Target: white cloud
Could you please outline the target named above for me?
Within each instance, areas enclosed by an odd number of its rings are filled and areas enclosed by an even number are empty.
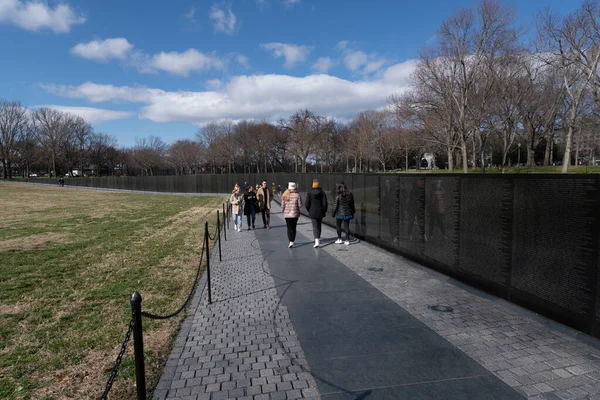
[[[337,62],[336,62],[329,57],[321,57],[313,64],[312,69],[320,73],[327,73],[331,68],[337,64]]]
[[[374,54],[366,54],[365,52],[357,50],[353,50],[349,48],[349,42],[345,41],[341,41],[336,47],[342,51],[344,64],[351,72],[359,72],[363,74],[370,74],[380,70],[383,65],[388,61],[383,58],[379,58]]]
[[[360,51],[350,51],[345,55],[343,60],[344,64],[348,69],[352,71],[356,71],[360,67],[368,62],[368,57],[364,52]]]
[[[231,35],[236,31],[237,18],[230,8],[221,7],[215,4],[214,3],[210,14],[210,18],[213,22],[215,30],[221,32]]]
[[[363,69],[362,73],[366,74],[369,74],[379,70],[386,62],[386,60],[384,59],[380,59],[378,60],[372,61],[367,63]]]
[[[322,115],[349,117],[361,110],[383,107],[391,93],[399,93],[407,88],[407,81],[416,61],[410,60],[404,63],[388,67],[379,79],[367,81],[350,81],[324,74],[299,77],[284,75],[248,75],[236,76],[226,83],[214,81],[206,82],[209,90],[201,92],[182,91],[172,92],[151,88],[105,85],[88,82],[78,86],[40,85],[49,92],[64,97],[85,99],[92,102],[126,102],[143,104],[139,117],[157,122],[189,122],[199,124],[225,119],[239,120],[244,119],[275,119],[288,116],[299,109],[307,108]]]
[[[312,50],[312,48],[307,46],[300,46],[292,44],[278,43],[268,43],[266,44],[261,44],[261,47],[266,50],[273,52],[275,58],[284,57],[285,61],[284,65],[286,68],[290,68],[296,65],[296,64],[305,62],[309,54]]]
[[[298,4],[302,1],[300,0],[283,0],[284,5],[288,7],[291,7],[295,5],[296,4]]]
[[[128,118],[136,114],[131,112],[127,112],[85,107],[76,107],[56,105],[40,105],[33,108],[44,108],[42,107],[51,108],[63,112],[78,116],[82,118],[87,122],[93,125],[108,121]]]
[[[44,2],[36,0],[27,2],[23,2],[20,0],[0,0],[0,23],[12,23],[24,29],[32,31],[38,31],[44,29],[49,29],[57,33],[64,33],[69,32],[72,26],[78,24],[82,24],[86,21],[86,17],[81,13],[77,13],[67,4],[58,4],[53,8]]]
[[[219,90],[222,86],[222,81],[219,79],[211,79],[206,82],[206,85],[207,89],[212,90]]]
[[[239,54],[235,57],[236,62],[237,62],[245,68],[250,68],[250,66],[248,58],[246,56]]]
[[[177,52],[162,52],[154,55],[151,59],[151,67],[155,69],[165,71],[173,74],[187,76],[193,71],[203,71],[211,69],[223,69],[223,62],[215,56],[202,53],[195,49],[191,48],[181,53]]]
[[[345,49],[349,46],[350,42],[346,40],[342,41],[341,41],[335,46],[336,48],[337,49],[341,51]]]
[[[195,22],[195,18],[196,10],[194,6],[193,6],[184,14],[185,18],[190,20],[194,22]]]
[[[79,43],[71,49],[71,53],[83,58],[95,61],[106,62],[112,59],[118,59],[122,60],[126,58],[129,52],[133,49],[133,45],[129,43],[127,39],[121,38],[110,38],[112,39],[100,40],[94,40],[87,43]]]
[[[387,81],[391,81],[400,82],[400,81],[407,82],[411,75],[415,69],[417,64],[417,60],[407,60],[405,62],[393,65],[386,69],[383,75],[383,80]]]

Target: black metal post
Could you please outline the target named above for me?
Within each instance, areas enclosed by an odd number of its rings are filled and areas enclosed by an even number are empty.
[[[221,247],[221,239],[220,241],[221,228],[220,219],[219,210],[217,210],[217,236],[216,240],[218,241],[219,257],[219,261],[222,262]]]
[[[211,289],[210,268],[210,263],[209,236],[208,223],[209,222],[205,221],[205,242],[207,258],[207,276],[208,292],[208,296],[209,304],[212,304]]]
[[[228,221],[227,216],[225,209],[225,203],[222,204],[223,208],[223,229],[225,242],[227,239],[227,225]]]
[[[134,340],[134,352],[135,368],[136,382],[137,400],[146,400],[146,390],[145,373],[144,356],[143,343],[142,320],[141,309],[142,297],[138,292],[134,292],[131,297],[132,316],[134,320],[133,338]]]

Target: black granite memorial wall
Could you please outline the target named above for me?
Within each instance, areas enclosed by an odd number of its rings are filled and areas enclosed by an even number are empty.
[[[325,174],[270,173],[266,174],[249,174],[66,179],[66,185],[144,191],[230,194],[235,183],[254,185],[266,179],[270,187],[280,185],[283,192],[291,181],[298,183],[303,200],[312,186],[313,179],[318,179],[329,200],[330,207],[324,222],[335,227],[335,220],[331,217],[336,183],[343,181],[354,194],[356,213],[350,227],[353,235],[395,251],[431,267],[591,334],[600,338],[600,175],[463,175]]]

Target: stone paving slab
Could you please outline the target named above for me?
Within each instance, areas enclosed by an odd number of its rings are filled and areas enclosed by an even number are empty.
[[[478,378],[480,382],[456,380],[443,384],[425,382],[419,396],[410,385],[399,391],[384,387],[374,387],[368,393],[348,391],[322,396],[319,392],[299,336],[307,333],[293,325],[288,309],[281,301],[278,291],[285,287],[286,281],[273,276],[269,264],[269,252],[261,248],[255,231],[229,232],[222,264],[212,254],[213,304],[208,306],[206,290],[197,292],[190,311],[192,315],[185,320],[154,395],[154,399],[261,399],[316,398],[335,399],[382,398],[414,399],[419,398],[452,399],[477,398],[476,392],[485,386],[488,398],[497,398],[489,375]],[[600,344],[598,340],[542,317],[503,300],[493,297],[375,246],[356,240],[349,246],[333,244],[336,230],[324,226],[322,238],[323,247],[317,250],[332,256],[432,330],[451,343],[505,383],[530,399],[600,399]],[[347,301],[347,308],[361,321],[377,330],[378,323],[411,329],[402,319],[389,310],[378,314],[377,299],[364,299],[358,302]],[[352,329],[345,318],[323,317],[321,328],[311,333],[316,337]],[[301,218],[298,231],[307,237],[313,237],[308,218]],[[434,304],[443,304],[454,307],[453,313],[438,313],[427,308]],[[318,282],[329,273],[325,270],[321,276],[312,276],[315,292],[324,292]],[[344,290],[327,295],[341,305]],[[278,229],[282,247],[286,248],[285,228]],[[368,271],[374,265],[381,267],[382,271]],[[303,318],[313,318],[308,307]],[[353,289],[359,289],[363,284],[354,283]],[[204,276],[199,287],[206,285]],[[323,351],[331,351],[326,345]]]
[[[380,399],[410,397],[416,399],[445,398],[431,395],[436,391],[457,390],[456,381],[460,381],[463,388],[470,388],[471,394],[463,393],[462,400],[516,400],[524,398],[507,385],[414,317],[345,265],[321,249],[314,249],[312,240],[299,233],[296,238],[297,246],[288,250],[286,241],[271,231],[256,231],[263,252],[269,250],[268,265],[277,280],[289,283],[278,287],[281,304],[286,306],[322,398],[335,397]],[[283,221],[280,215],[274,215],[271,220],[281,222],[283,234]],[[378,316],[369,319],[363,316]]]
[[[192,400],[211,399],[275,400],[279,399],[320,398],[295,331],[286,308],[280,304],[274,279],[270,274],[254,232],[245,230],[239,233],[231,230],[227,232],[228,240],[222,242],[223,261],[219,262],[217,251],[211,255],[212,304],[208,304],[205,273],[199,284],[199,289],[194,298],[189,316],[184,322],[162,376],[153,395],[154,399]]]
[[[475,289],[404,258],[381,249],[373,245],[355,240],[348,246],[334,244],[336,236],[335,229],[324,225],[321,241],[324,245],[321,251],[327,252],[374,286],[391,299],[506,383],[530,399],[541,400],[574,399],[600,399],[600,341],[596,339],[508,302]],[[442,313],[431,310],[429,306],[438,304],[449,305],[455,310],[451,313]],[[299,225],[298,231],[312,238],[311,225]],[[368,271],[374,265],[383,271]]]

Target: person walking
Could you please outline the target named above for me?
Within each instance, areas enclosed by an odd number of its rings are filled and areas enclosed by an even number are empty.
[[[350,231],[349,227],[350,221],[353,217],[355,213],[355,207],[353,195],[347,188],[345,182],[341,182],[336,185],[336,194],[334,202],[334,206],[332,212],[332,217],[336,218],[337,239],[335,243],[338,244],[344,243],[345,245],[349,245]],[[345,240],[343,243],[341,231],[342,223],[344,224],[345,236]]]
[[[270,229],[270,214],[271,204],[273,197],[273,193],[268,187],[268,183],[264,180],[257,192],[258,205],[262,215],[263,224],[265,229]]]
[[[248,230],[255,229],[255,220],[257,208],[258,206],[256,193],[254,192],[254,188],[252,185],[248,185],[247,189],[247,193],[243,195],[244,201],[244,215],[246,215],[247,219]]]
[[[243,198],[241,194],[241,188],[236,184],[233,190],[230,198],[230,202],[232,205],[232,210],[234,217],[234,228],[237,232],[241,232],[243,207],[242,208]]]
[[[316,179],[314,179],[312,185],[312,190],[306,195],[305,205],[311,219],[313,230],[313,234],[315,242],[314,247],[316,248],[320,246],[320,240],[322,223],[322,219],[326,216],[328,205],[327,197],[324,191],[320,187],[320,182]]]
[[[302,200],[300,195],[298,192],[296,183],[292,182],[289,182],[287,190],[283,193],[281,203],[282,215],[286,221],[287,229],[287,233],[289,241],[289,248],[293,248],[296,235],[296,228],[302,205]]]

